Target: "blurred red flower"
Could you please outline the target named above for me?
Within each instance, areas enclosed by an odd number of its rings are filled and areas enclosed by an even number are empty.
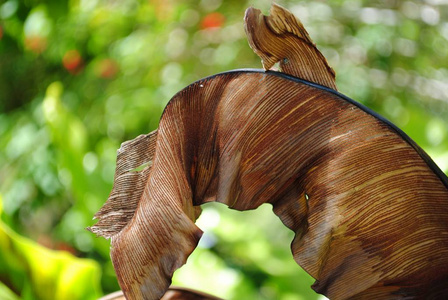
[[[110,59],[107,58],[100,61],[98,63],[95,69],[95,73],[96,73],[98,77],[109,79],[113,78],[118,73],[119,69],[118,65],[117,64],[114,60]]]
[[[81,70],[83,66],[82,65],[82,58],[78,50],[68,50],[64,55],[62,61],[64,68],[68,71],[73,74],[78,74]]]
[[[208,14],[202,19],[200,27],[202,28],[200,29],[218,28],[222,27],[225,21],[225,17],[222,14],[218,12],[214,12]]]
[[[45,37],[34,35],[35,36],[30,36],[26,37],[24,42],[25,46],[25,48],[37,54],[39,54],[43,52],[46,49],[47,45],[47,41]]]

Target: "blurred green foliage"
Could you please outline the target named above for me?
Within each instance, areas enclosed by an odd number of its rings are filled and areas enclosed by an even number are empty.
[[[19,299],[19,294],[21,299],[53,299],[57,300],[72,299],[97,299],[100,295],[100,267],[96,261],[85,259],[77,258],[65,251],[57,251],[51,250],[13,232],[10,228],[0,221],[0,251],[2,254],[0,258],[0,299]],[[0,204],[0,216],[2,213],[2,208]]]
[[[95,259],[102,267],[101,286],[104,293],[119,289],[109,258],[109,242],[95,237],[83,228],[93,224],[91,218],[107,198],[112,186],[116,153],[121,143],[156,128],[164,106],[176,92],[197,79],[229,69],[262,67],[259,60],[247,45],[242,22],[245,8],[252,5],[268,12],[271,1],[203,0],[199,1],[151,0],[147,1],[127,0],[0,0],[0,190],[3,200],[2,228],[9,228],[49,248],[69,252],[78,257]],[[427,151],[444,171],[448,172],[448,9],[445,1],[436,0],[416,1],[286,1],[277,1],[302,19],[311,36],[337,72],[337,83],[340,91],[372,108],[399,126]],[[207,234],[184,268],[175,274],[174,282],[235,299],[317,299],[309,287],[313,281],[294,262],[288,248],[293,234],[282,226],[266,205],[251,213],[232,212],[223,206],[208,204],[199,222]],[[24,267],[30,257],[2,248],[2,255],[18,255],[11,261],[0,260],[0,270],[14,266],[15,272],[0,273],[0,296],[5,299],[26,298],[32,292],[36,299],[54,299],[33,289],[40,284],[32,274],[40,266]],[[48,268],[45,249],[34,252],[44,271]],[[70,254],[57,252],[63,261],[83,265]],[[9,240],[26,241],[10,231]],[[86,282],[79,276],[79,283],[65,282],[78,287]],[[26,239],[27,247],[40,247]],[[62,279],[54,277],[54,288]]]

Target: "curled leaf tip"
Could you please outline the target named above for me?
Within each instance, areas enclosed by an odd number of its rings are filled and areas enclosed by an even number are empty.
[[[251,7],[246,10],[245,19],[245,29],[249,44],[255,53],[261,58],[264,69],[269,70],[279,61],[280,71],[336,90],[335,77],[335,72],[329,65],[325,58],[317,48],[301,22],[289,11],[274,2],[271,7],[269,16],[264,16],[260,10]]]

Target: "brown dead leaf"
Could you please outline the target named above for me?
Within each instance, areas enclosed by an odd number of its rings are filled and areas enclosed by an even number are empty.
[[[302,25],[293,15],[277,5],[273,5],[270,17],[264,17],[256,9],[246,11],[246,28],[251,46],[262,59],[266,70],[279,60],[283,73],[257,70],[230,71],[203,79],[188,86],[173,97],[166,107],[157,131],[124,144],[118,154],[115,182],[110,198],[96,216],[99,221],[90,230],[112,240],[111,256],[120,285],[128,299],[159,299],[166,293],[174,271],[184,263],[197,244],[202,232],[194,223],[200,205],[206,202],[218,201],[238,210],[254,209],[264,203],[272,203],[274,211],[286,226],[297,233],[291,247],[295,261],[316,279],[313,289],[332,299],[375,299],[437,297],[448,294],[448,179],[423,150],[394,125],[358,103],[335,91],[334,73],[312,42]]]

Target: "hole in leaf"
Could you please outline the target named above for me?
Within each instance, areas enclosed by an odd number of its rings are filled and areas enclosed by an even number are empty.
[[[139,172],[146,168],[147,167],[152,165],[152,161],[148,161],[150,162],[146,162],[137,167],[133,169],[129,170],[129,172]]]
[[[271,67],[270,71],[271,70],[276,71],[280,71],[280,61],[276,63]]]
[[[315,280],[294,262],[290,246],[291,242],[294,238],[294,232],[284,226],[280,219],[272,212],[272,205],[266,203],[253,210],[247,211],[241,211],[230,209],[224,204],[217,202],[209,202],[201,205],[203,211],[196,223],[205,233],[205,238],[213,238],[213,244],[209,245],[201,240],[198,246],[189,257],[186,264],[174,273],[173,284],[179,284],[193,278],[189,286],[196,289],[205,291],[213,294],[217,294],[224,299],[232,299],[237,289],[245,289],[249,278],[255,274],[253,270],[260,272],[262,280],[269,280],[274,277],[283,278],[288,278],[288,282],[293,282],[289,288],[292,294],[306,290]],[[281,291],[273,290],[268,299],[281,299]],[[311,290],[309,299],[318,299],[315,295]],[[256,282],[262,287],[265,281]],[[287,299],[301,299],[295,296]],[[220,278],[219,282],[216,278]]]
[[[304,195],[306,202],[307,209],[309,206],[309,201],[310,197],[306,192]]]

